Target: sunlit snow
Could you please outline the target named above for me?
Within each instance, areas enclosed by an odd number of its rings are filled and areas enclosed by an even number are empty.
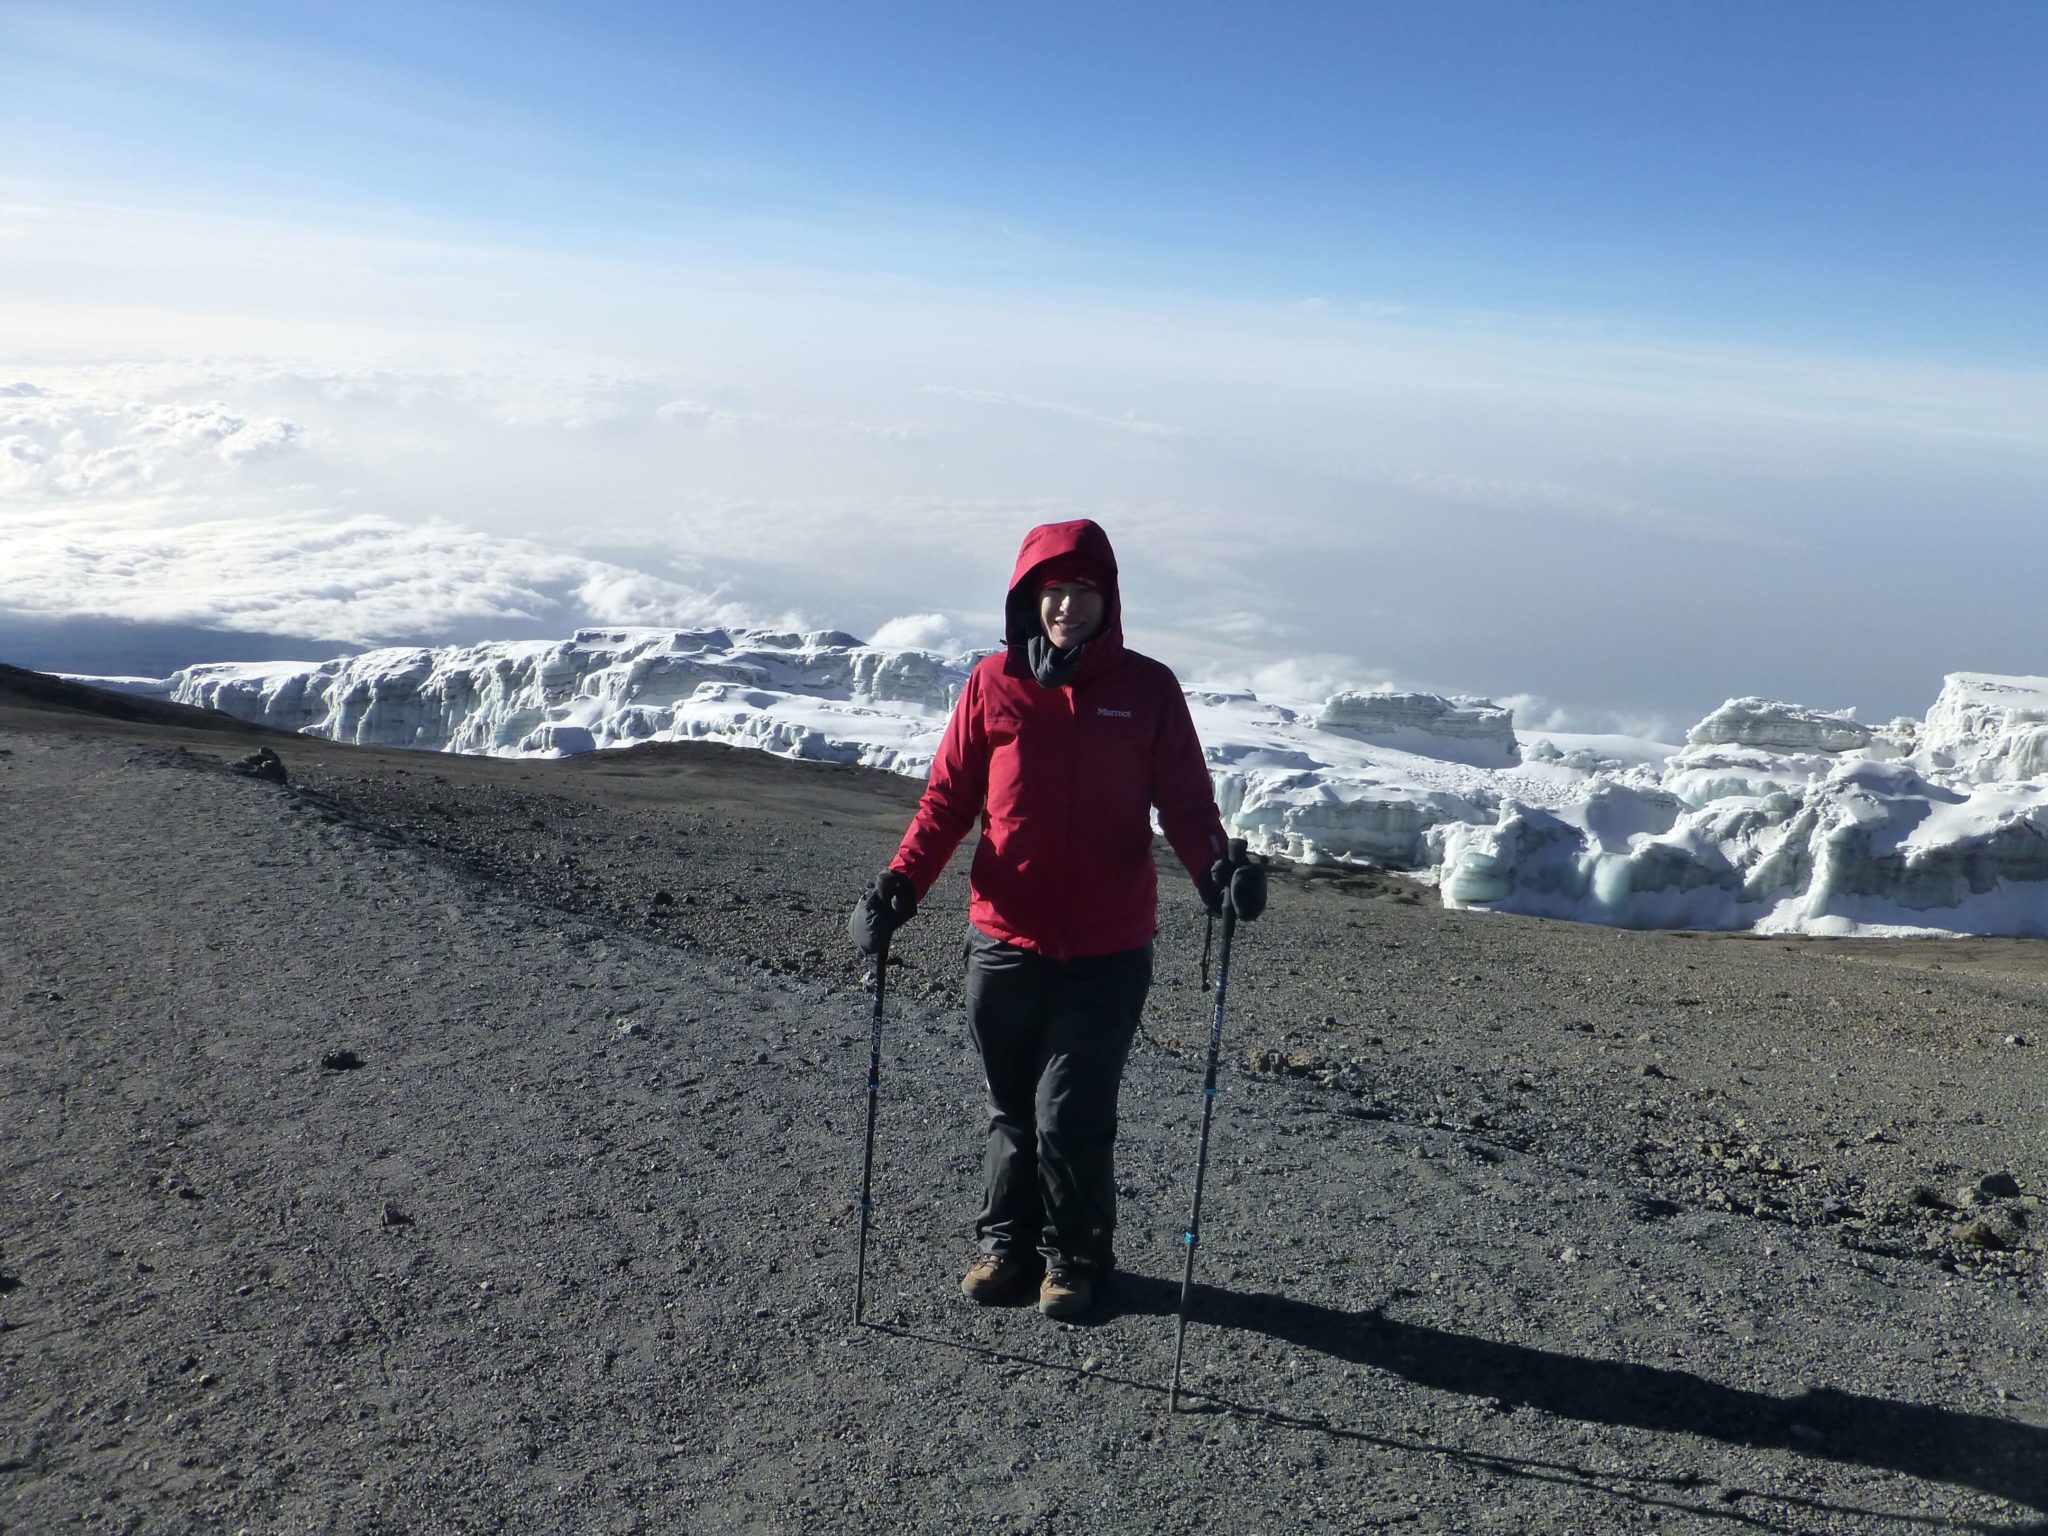
[[[1435,879],[1447,904],[1623,925],[1844,934],[2048,932],[2048,677],[1950,676],[1926,718],[1873,726],[1843,714],[1760,698],[1733,698],[1692,729],[1683,748],[1619,735],[1582,736],[1516,729],[1510,711],[1487,700],[1386,690],[1344,691],[1319,701],[1190,688],[1188,696],[1226,821],[1257,850],[1305,862],[1374,865]],[[110,687],[218,709],[245,720],[355,743],[514,756],[558,756],[654,741],[705,740],[922,776],[973,659],[868,644],[841,632],[710,630],[584,630],[568,641],[372,651],[331,661],[193,665],[164,679],[98,679]]]

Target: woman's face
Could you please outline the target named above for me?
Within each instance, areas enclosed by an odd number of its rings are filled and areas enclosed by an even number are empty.
[[[1076,583],[1052,583],[1043,588],[1038,602],[1042,626],[1054,647],[1064,650],[1085,642],[1093,636],[1101,624],[1105,606],[1104,595],[1091,587]]]

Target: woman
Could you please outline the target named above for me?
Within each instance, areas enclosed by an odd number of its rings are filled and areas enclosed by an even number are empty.
[[[981,824],[972,864],[966,995],[969,1028],[984,1065],[990,1100],[983,1207],[975,1223],[980,1253],[960,1283],[969,1298],[984,1305],[1022,1298],[1036,1283],[1040,1311],[1057,1318],[1085,1312],[1114,1262],[1115,1193],[1113,1159],[1120,1080],[1149,985],[1157,905],[1150,811],[1213,911],[1228,887],[1248,916],[1255,907],[1244,884],[1231,888],[1225,838],[1199,742],[1178,683],[1165,665],[1124,648],[1115,558],[1105,532],[1090,520],[1034,527],[1023,541],[1006,602],[1006,648],[975,666],[954,709],[918,810],[893,860],[856,908],[849,927],[862,949],[874,954],[914,911],[968,830]]]

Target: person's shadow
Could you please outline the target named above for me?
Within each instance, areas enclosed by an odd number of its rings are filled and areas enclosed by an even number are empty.
[[[1418,1385],[1595,1423],[1691,1434],[1758,1449],[1774,1449],[1966,1486],[2048,1515],[2048,1430],[2011,1420],[1903,1403],[1816,1386],[1787,1397],[1722,1385],[1682,1370],[1581,1357],[1398,1321],[1376,1310],[1349,1312],[1266,1293],[1239,1293],[1198,1284],[1190,1299],[1190,1322],[1255,1331],[1334,1358],[1390,1372]],[[1164,1278],[1119,1274],[1105,1302],[1104,1314],[1177,1314],[1180,1285]],[[2047,1521],[2026,1529],[2048,1532]]]
[[[2048,1516],[2048,1430],[2010,1420],[1813,1387],[1787,1397],[1726,1386],[1682,1370],[1581,1357],[1398,1321],[1376,1310],[1349,1312],[1268,1293],[1238,1293],[1198,1283],[1191,1294],[1190,1324],[1260,1333],[1327,1356],[1394,1374],[1420,1386],[1593,1423],[1699,1436],[1742,1447],[1776,1450],[1965,1486]],[[1122,1315],[1176,1316],[1181,1295],[1178,1281],[1123,1272],[1115,1277],[1100,1308],[1084,1322],[1098,1326]],[[1327,1421],[1184,1388],[1182,1398],[1349,1437],[1394,1444],[1390,1439]],[[1037,1364],[1028,1357],[876,1324],[898,1334]],[[2046,1520],[2015,1527],[1973,1522],[1975,1528],[2015,1536],[2048,1536]],[[1501,1471],[1542,1470],[1501,1456],[1466,1454]],[[1189,1339],[1190,1358],[1199,1357],[1199,1336]],[[1164,1391],[1163,1384],[1127,1381],[1129,1385]]]

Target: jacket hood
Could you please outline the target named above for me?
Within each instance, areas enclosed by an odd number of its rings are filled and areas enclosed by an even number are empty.
[[[1108,651],[1122,648],[1120,591],[1115,556],[1105,531],[1092,520],[1084,519],[1034,526],[1023,539],[1005,603],[1005,644],[1015,649],[1041,633],[1033,572],[1047,561],[1079,555],[1103,567],[1108,574],[1102,627],[1088,645]]]

